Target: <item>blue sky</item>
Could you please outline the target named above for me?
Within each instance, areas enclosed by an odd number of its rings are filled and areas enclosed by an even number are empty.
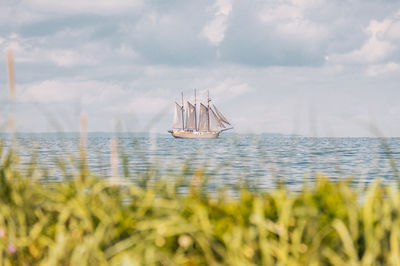
[[[182,90],[189,99],[193,99],[193,89],[198,88],[201,100],[206,96],[207,88],[221,111],[233,122],[236,132],[298,134],[324,136],[373,136],[367,125],[371,123],[388,136],[400,136],[400,45],[400,2],[388,0],[289,0],[269,1],[219,0],[201,1],[77,0],[3,0],[0,5],[0,60],[5,63],[0,65],[0,96],[3,124],[8,111],[6,49],[12,48],[15,56],[17,88],[16,119],[18,130],[28,132],[59,131],[79,131],[79,113],[87,113],[90,131],[112,131],[118,126],[121,130],[166,132],[171,126],[174,100],[178,100]]]

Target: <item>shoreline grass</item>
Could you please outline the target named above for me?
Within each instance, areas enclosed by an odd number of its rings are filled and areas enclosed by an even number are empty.
[[[319,177],[311,187],[304,187],[299,193],[292,193],[283,186],[270,191],[253,190],[243,185],[237,188],[238,197],[230,197],[227,192],[222,190],[212,196],[206,189],[207,175],[199,169],[194,171],[189,180],[181,176],[162,178],[147,187],[145,176],[140,184],[111,185],[107,179],[94,176],[89,170],[83,160],[77,175],[62,182],[40,182],[40,167],[33,162],[25,171],[19,169],[17,153],[1,149],[0,176],[0,265],[220,265],[400,265],[400,191],[396,188],[385,186],[376,182],[366,190],[362,200],[349,181],[331,182],[326,177]],[[180,193],[183,188],[187,193]]]

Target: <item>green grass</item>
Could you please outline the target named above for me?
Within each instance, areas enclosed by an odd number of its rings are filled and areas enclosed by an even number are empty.
[[[20,170],[17,156],[10,151],[2,150],[0,168],[0,265],[7,265],[234,265],[400,265],[400,191],[375,183],[362,193],[363,199],[358,198],[360,193],[350,186],[349,181],[334,183],[323,177],[319,177],[311,188],[306,187],[298,193],[290,193],[283,187],[265,192],[249,189],[244,185],[236,189],[238,197],[231,197],[222,190],[217,195],[208,193],[205,188],[206,176],[201,170],[194,170],[188,179],[181,176],[163,178],[147,187],[144,176],[143,183],[120,186],[110,186],[106,179],[92,175],[83,162],[76,177],[57,183],[41,182],[41,172],[35,161],[25,170]],[[188,193],[179,193],[183,188]]]

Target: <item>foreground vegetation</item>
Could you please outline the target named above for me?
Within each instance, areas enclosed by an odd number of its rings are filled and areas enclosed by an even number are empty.
[[[150,185],[144,175],[139,183],[128,185],[110,185],[105,178],[94,177],[88,170],[83,161],[76,176],[59,183],[41,182],[41,173],[34,162],[25,170],[20,170],[17,157],[11,152],[3,151],[1,155],[0,176],[0,265],[7,265],[153,265],[275,265],[400,265],[400,191],[376,183],[370,186],[360,201],[359,194],[346,182],[333,183],[321,177],[312,188],[304,188],[300,193],[289,193],[283,186],[275,190],[262,192],[250,189],[243,185],[238,188],[234,197],[223,191],[216,194],[207,193],[205,187],[206,177],[201,170],[187,172],[191,178],[166,177]]]

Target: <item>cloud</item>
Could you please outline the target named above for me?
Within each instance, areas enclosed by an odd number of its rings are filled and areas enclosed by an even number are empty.
[[[390,41],[385,38],[385,34],[387,30],[391,23],[391,20],[385,20],[381,22],[375,21],[377,20],[372,20],[366,30],[366,31],[369,36],[368,40],[364,43],[362,47],[347,54],[339,55],[337,59],[342,62],[355,63],[372,63],[380,61],[386,58],[396,48]]]
[[[107,15],[107,14],[126,13],[133,9],[135,9],[139,7],[143,4],[141,0],[115,0],[111,1],[105,0],[82,0],[78,1],[60,0],[56,1],[48,0],[25,0],[21,3],[33,10],[38,11],[42,13],[53,12],[60,14],[73,13],[75,14],[80,13],[89,13]]]
[[[254,91],[254,89],[252,88],[246,83],[237,79],[238,78],[229,78],[221,81],[220,81],[212,87],[212,92],[213,96],[217,101],[221,102],[225,102],[231,100],[240,96],[247,93]]]
[[[355,0],[344,2],[337,0],[287,0],[265,1],[220,0],[192,1],[137,1],[117,0],[113,2],[97,1],[4,0],[0,5],[0,60],[5,63],[5,49],[10,46],[14,47],[19,109],[29,121],[35,121],[36,116],[27,111],[35,103],[59,114],[61,119],[77,105],[81,104],[91,118],[91,126],[99,130],[109,130],[108,119],[113,116],[130,119],[135,113],[145,122],[164,109],[163,105],[171,107],[183,89],[186,98],[192,100],[194,88],[198,88],[198,100],[204,100],[208,89],[217,106],[234,122],[235,129],[291,133],[295,116],[299,113],[298,102],[319,106],[319,117],[328,124],[334,124],[338,134],[361,134],[351,122],[343,123],[336,118],[344,112],[355,117],[365,117],[365,110],[377,113],[377,119],[388,119],[386,106],[394,106],[399,95],[400,36],[399,1]],[[309,107],[305,106],[301,112],[302,133],[307,133]],[[169,126],[171,117],[167,117],[171,109],[157,127],[163,133]],[[400,126],[393,122],[390,135],[400,132]],[[6,75],[0,75],[0,84],[6,87]],[[0,96],[5,102],[7,98],[5,88]],[[0,70],[6,74],[6,64],[0,64]],[[35,124],[21,121],[24,125]]]
[[[91,67],[98,66],[107,62],[107,64],[119,62],[130,62],[138,56],[136,52],[130,46],[123,42],[115,44],[98,40],[93,40],[94,29],[90,28],[85,28],[78,30],[68,28],[62,30],[51,36],[44,36],[24,37],[17,34],[11,34],[0,42],[0,50],[4,51],[9,48],[13,49],[16,58],[16,62],[20,64],[23,63],[48,64],[62,68],[74,68],[78,70],[76,67]]]
[[[262,67],[278,65],[279,66],[300,66],[321,65],[323,62],[324,52],[327,48],[330,32],[330,26],[315,20],[309,13],[317,12],[321,1],[311,1],[306,3],[295,1],[257,1],[250,4],[240,1],[233,2],[233,10],[229,22],[230,26],[226,29],[224,41],[220,43],[219,49],[220,55],[220,61]]]
[[[84,108],[93,109],[100,111],[111,112],[117,114],[131,114],[154,115],[158,113],[170,103],[174,97],[170,91],[161,89],[152,89],[145,91],[136,90],[132,85],[121,83],[95,81],[76,78],[70,79],[56,79],[30,84],[24,84],[19,87],[17,98],[19,103],[54,104],[81,104]]]
[[[113,106],[106,109],[110,111],[117,113],[125,113],[139,115],[150,115],[154,116],[159,113],[163,109],[165,109],[167,105],[171,103],[171,100],[161,97],[158,95],[152,94],[154,95],[135,95],[137,96],[132,95],[130,99],[122,106],[118,105],[119,106]]]
[[[202,31],[202,35],[213,45],[217,46],[224,40],[225,32],[228,26],[228,22],[229,16],[232,11],[232,5],[231,0],[216,0],[213,9],[215,9],[214,18],[204,27]]]
[[[73,50],[52,50],[49,56],[49,59],[56,64],[56,65],[61,66],[69,67],[77,65],[92,65],[96,64],[96,60],[94,60],[94,59],[78,53]]]
[[[327,37],[326,29],[323,24],[317,23],[308,18],[306,12],[311,9],[314,10],[321,6],[324,1],[320,0],[303,1],[297,0],[287,1],[269,2],[263,7],[259,13],[259,17],[262,22],[268,25],[272,25],[276,32],[284,36],[289,36],[296,41],[301,40],[309,43],[313,41],[319,41]]]
[[[375,58],[390,56],[386,53],[397,44],[383,42],[378,37],[361,48],[355,49],[354,44],[359,44],[359,38],[363,37],[360,28],[365,19],[371,20],[372,16],[382,17],[383,12],[397,5],[392,2],[377,3],[373,1],[363,4],[357,0],[347,5],[340,5],[337,1],[315,0],[287,0],[246,2],[235,0],[215,0],[192,2],[173,1],[166,3],[162,1],[122,0],[111,1],[102,0],[62,1],[39,0],[20,0],[0,4],[0,32],[16,32],[23,37],[43,35],[47,37],[32,46],[38,49],[43,46],[52,47],[57,55],[47,58],[56,65],[66,67],[77,66],[81,61],[83,65],[89,66],[102,61],[88,49],[81,49],[86,44],[100,42],[113,54],[119,47],[122,52],[130,53],[129,58],[140,64],[158,64],[188,66],[221,63],[234,63],[261,67],[278,65],[283,66],[316,66],[323,65],[325,56],[337,61],[354,60],[354,57],[365,59],[364,54],[368,54],[371,61],[376,62]],[[400,38],[399,26],[394,19],[386,34],[393,40]],[[73,36],[87,29],[88,35]],[[17,22],[24,16],[30,22]],[[99,57],[105,58],[105,51]],[[62,39],[62,35],[71,37]],[[369,53],[372,49],[376,54]],[[120,60],[124,57],[117,55]]]
[[[374,64],[391,61],[394,55],[399,52],[398,46],[400,45],[400,9],[397,13],[379,21],[374,19],[370,20],[369,24],[364,31],[368,37],[361,47],[348,53],[340,54],[336,54],[329,56],[329,60],[334,63],[349,64]],[[375,66],[371,66],[367,73],[375,75],[387,72],[377,71]],[[393,68],[393,64],[389,62],[386,69],[390,69]]]
[[[369,76],[373,77],[381,75],[387,73],[396,72],[400,72],[400,64],[392,62],[388,62],[390,63],[382,64],[372,65],[367,68],[366,73]]]
[[[26,49],[27,47],[16,42],[11,42],[6,46],[14,50],[16,55],[16,60],[20,63],[31,63],[48,62],[60,67],[88,66],[93,65],[97,63],[96,59],[91,57],[91,56],[75,50],[59,49],[54,49],[50,50],[44,49]]]
[[[177,10],[166,10],[150,9],[134,21],[124,21],[119,24],[117,37],[122,39],[132,47],[137,54],[137,61],[143,64],[159,64],[188,66],[212,63],[215,59],[215,49],[208,44],[207,40],[199,36],[204,19],[199,11],[199,3],[191,5],[185,6],[177,14]]]
[[[4,1],[7,3],[0,3],[0,27],[7,25],[7,28],[14,28],[22,24],[27,24],[36,22],[42,20],[46,17],[49,17],[39,14],[39,13],[26,8],[26,3],[18,1]]]
[[[75,18],[80,15],[89,15],[106,16],[125,15],[135,13],[141,10],[144,5],[143,0],[115,0],[111,1],[105,0],[82,0],[78,1],[60,0],[56,1],[48,0],[21,0],[17,1],[9,0],[5,0],[0,3],[0,29],[4,28],[8,30],[12,29],[16,29],[22,26],[31,26],[32,24],[44,22],[50,20],[56,20],[64,16],[74,16]]]
[[[58,103],[68,103],[97,104],[103,104],[126,96],[126,92],[120,89],[120,85],[111,83],[87,80],[76,79],[60,79],[48,80],[31,84],[24,84],[18,89],[19,93],[17,97],[20,102],[49,104]]]

